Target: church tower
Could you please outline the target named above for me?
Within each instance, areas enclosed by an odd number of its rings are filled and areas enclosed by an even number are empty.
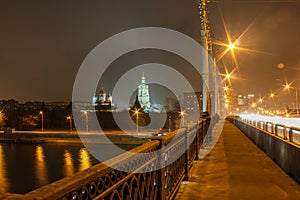
[[[144,73],[143,74],[141,78],[141,82],[138,87],[138,99],[140,103],[142,108],[149,109],[151,105],[150,100],[149,90],[149,86],[146,83]]]
[[[100,103],[104,103],[106,100],[106,93],[104,89],[103,90],[103,86],[101,90],[100,89],[99,97],[99,101]]]

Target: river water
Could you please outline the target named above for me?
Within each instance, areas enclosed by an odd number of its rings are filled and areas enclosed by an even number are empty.
[[[99,163],[87,150],[82,144],[57,143],[35,144],[22,144],[0,143],[0,193],[4,193],[8,192],[13,193],[23,194],[42,186],[50,183],[65,177],[70,176],[77,172],[88,168],[95,164]],[[102,145],[104,150],[110,147],[107,145]],[[125,149],[133,148],[128,146],[121,146]]]

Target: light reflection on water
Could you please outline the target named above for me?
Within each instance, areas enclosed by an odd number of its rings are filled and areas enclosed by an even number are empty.
[[[65,161],[64,168],[64,174],[66,177],[69,176],[73,175],[75,171],[74,166],[74,165],[71,153],[67,150],[65,150],[64,155],[64,163]]]
[[[9,187],[9,184],[6,177],[6,172],[5,159],[5,155],[3,154],[3,150],[2,150],[3,148],[1,144],[0,145],[0,193],[2,193],[6,192],[8,187]]]
[[[42,145],[41,147],[40,145],[36,146],[36,162],[35,167],[36,165],[36,169],[38,184],[43,185],[44,185],[48,183],[48,174],[47,167],[45,162],[45,158]]]
[[[100,162],[88,153],[86,148],[81,144],[53,143],[49,143],[37,145],[33,144],[18,144],[2,143],[0,146],[0,193],[4,193],[6,192],[23,194],[42,186],[50,183],[65,177],[70,176],[79,171],[84,170]],[[107,150],[110,145],[103,145],[103,150]],[[129,149],[133,146],[121,146],[125,149]],[[115,155],[111,155],[112,158]]]
[[[91,162],[89,154],[87,150],[85,149],[80,149],[79,156],[80,154],[80,166],[79,171],[82,171],[90,167],[91,167]]]

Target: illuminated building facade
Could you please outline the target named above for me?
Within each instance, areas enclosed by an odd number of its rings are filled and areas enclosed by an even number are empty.
[[[113,102],[112,101],[112,96],[111,94],[107,94],[103,87],[102,88],[100,91],[98,96],[94,95],[92,98],[92,106],[96,106],[94,107],[98,110],[111,110],[114,106]]]
[[[141,80],[141,82],[138,87],[138,100],[140,104],[143,109],[150,109],[151,105],[150,98],[149,89],[149,85],[147,84],[146,83],[144,74],[143,73]]]

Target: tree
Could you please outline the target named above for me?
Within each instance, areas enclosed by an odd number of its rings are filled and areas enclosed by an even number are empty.
[[[0,129],[4,129],[2,128],[4,127],[6,123],[5,124],[7,117],[6,119],[6,115],[1,111],[0,112]]]
[[[39,116],[37,115],[25,115],[27,116],[20,117],[21,126],[25,128],[26,129],[30,129],[35,127],[38,126]]]
[[[180,104],[178,100],[170,97],[167,97],[164,102],[164,107],[167,112],[177,112],[181,111]]]

